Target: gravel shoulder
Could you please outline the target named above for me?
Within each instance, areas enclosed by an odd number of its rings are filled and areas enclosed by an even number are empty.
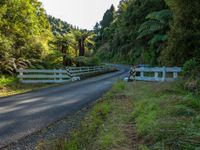
[[[84,108],[77,112],[68,116],[58,121],[39,131],[23,138],[16,142],[11,143],[11,144],[4,148],[1,149],[3,150],[35,150],[37,147],[38,146],[43,143],[54,142],[55,140],[69,137],[72,130],[78,127],[89,110],[90,108],[93,104],[88,105],[90,106]]]

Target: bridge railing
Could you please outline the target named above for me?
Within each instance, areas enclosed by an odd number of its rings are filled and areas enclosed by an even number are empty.
[[[136,68],[136,80],[143,81],[173,81],[177,79],[178,79],[178,75],[181,71],[181,68],[177,67],[158,67],[150,68],[146,67],[142,67],[140,68]]]
[[[91,67],[67,67],[66,69],[71,76],[74,77],[75,77],[88,74],[94,73],[98,73],[110,70],[111,69],[113,69],[109,66],[93,66]]]
[[[74,81],[73,77],[79,77],[82,75],[96,73],[106,72],[113,68],[109,66],[96,66],[92,67],[67,67],[66,70],[58,69],[60,70],[53,69],[55,70],[47,70],[29,69],[21,69],[17,70],[19,74],[18,74],[17,78],[18,77],[22,83],[60,83],[70,81]]]
[[[57,69],[52,70],[48,70],[34,69],[21,69],[17,70],[19,74],[17,77],[19,78],[22,83],[60,83],[68,81],[70,81],[71,78],[66,70],[60,70],[62,69],[56,70]]]

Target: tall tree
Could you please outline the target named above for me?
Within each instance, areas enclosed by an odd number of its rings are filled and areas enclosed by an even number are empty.
[[[95,34],[92,32],[85,30],[75,30],[72,32],[75,36],[75,40],[76,38],[78,48],[79,50],[79,56],[85,56],[85,52],[87,44],[88,45],[93,45],[95,44],[94,40]]]
[[[107,10],[104,14],[103,19],[100,23],[100,24],[102,28],[103,29],[107,27],[109,27],[109,26],[113,20],[114,18],[115,10],[114,5],[111,5],[110,9]]]
[[[54,45],[59,49],[62,54],[63,60],[63,66],[67,66],[72,65],[72,63],[70,59],[70,51],[69,53],[70,48],[73,48],[75,42],[75,38],[73,34],[69,33],[66,34],[61,36],[61,35],[56,36],[55,40],[53,42]]]

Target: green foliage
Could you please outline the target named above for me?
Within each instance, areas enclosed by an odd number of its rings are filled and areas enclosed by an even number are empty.
[[[148,42],[153,35],[159,31],[161,35],[164,35],[165,31],[160,31],[167,27],[157,20],[155,18],[160,19],[161,17],[163,22],[165,16],[168,16],[169,12],[166,10],[166,6],[163,0],[146,0],[142,2],[139,0],[122,0],[119,5],[115,16],[111,24],[106,28],[102,31],[104,32],[100,34],[100,37],[105,36],[106,41],[104,41],[100,38],[97,40],[103,41],[103,45],[108,42],[109,46],[109,50],[102,50],[107,53],[105,56],[104,60],[110,60],[115,62],[130,63],[143,63],[147,61],[144,57],[144,49],[150,49]],[[157,43],[162,43],[165,38],[160,39],[162,40],[157,40],[155,46],[156,44],[156,50],[159,49]],[[161,9],[162,11],[156,14],[150,14],[156,11],[160,11]],[[101,50],[98,50],[96,54],[101,53]],[[142,31],[138,36],[138,30]],[[147,35],[149,36],[142,39],[140,39]],[[154,19],[150,18],[154,16]],[[143,27],[139,27],[143,24]],[[154,42],[150,42],[151,43],[155,44]],[[146,18],[148,20],[146,23]]]
[[[98,58],[94,56],[90,57],[88,59],[88,66],[99,66],[100,65],[100,61],[99,58]]]
[[[100,23],[102,29],[106,29],[104,28],[109,27],[112,22],[114,18],[115,13],[115,9],[113,5],[109,8],[111,9],[108,9],[105,13],[101,22]]]
[[[16,76],[12,76],[2,75],[4,76],[0,76],[0,97],[14,95],[14,94],[18,94],[34,90],[44,88],[50,86],[49,84],[21,84],[21,82],[19,82],[18,78],[14,77]]]
[[[185,78],[190,78],[195,79],[199,77],[196,75],[200,73],[200,65],[198,61],[194,58],[192,59],[191,59],[185,62],[184,66],[183,64],[183,69],[182,73]]]
[[[10,76],[0,76],[0,85],[3,86],[12,84],[12,83],[17,81],[18,80],[14,77]]]
[[[21,67],[23,68],[28,66],[30,59],[40,59],[45,57],[48,53],[49,48],[48,46],[48,42],[51,37],[51,34],[47,17],[41,3],[37,0],[9,0],[7,1],[1,1],[0,6],[0,55],[1,73],[8,73],[13,74],[17,68]]]
[[[87,57],[81,56],[77,57],[76,56],[75,60],[74,60],[77,67],[86,66],[87,66],[87,61],[88,61]]]
[[[75,57],[74,60],[74,62],[77,67],[88,66],[96,66],[100,65],[100,60],[96,57],[90,57],[78,56],[80,57]]]
[[[199,144],[198,139],[200,135],[199,129],[199,116],[200,114],[199,109],[200,105],[199,98],[191,94],[180,93],[176,88],[176,84],[166,85],[168,84],[157,85],[159,84],[145,83],[141,84],[137,83],[136,93],[134,99],[137,100],[135,104],[135,108],[133,111],[133,118],[136,122],[136,127],[139,139],[142,139],[142,143],[146,148],[153,149],[198,149],[200,145]]]
[[[49,15],[48,18],[51,28],[51,30],[55,36],[62,35],[69,33],[73,28],[73,26],[64,21],[63,21],[60,19],[58,19],[54,17]]]
[[[104,60],[114,62],[118,61],[124,63],[148,63],[154,65],[170,65],[181,66],[188,60],[194,58],[199,59],[200,55],[199,46],[200,48],[200,39],[199,41],[200,31],[199,27],[200,21],[200,10],[199,12],[200,3],[199,1],[193,0],[189,3],[188,1],[176,0],[146,0],[142,1],[138,0],[121,0],[118,7],[118,11],[115,13],[114,18],[105,28],[97,26],[98,34],[98,38],[96,39],[97,45],[97,55],[102,56]],[[104,44],[109,44],[109,49],[102,50],[102,45],[106,45]],[[109,10],[105,13],[106,15]],[[103,22],[105,21],[103,17]]]
[[[183,84],[184,88],[189,91],[192,92],[196,93],[194,94],[199,94],[200,92],[200,79],[198,75],[200,74],[200,65],[198,60],[194,58],[192,59],[191,59],[187,61],[186,62],[183,66],[183,70],[182,73],[183,77],[185,80],[185,82]]]
[[[4,73],[8,74],[13,75],[18,71],[16,70],[22,68],[24,69],[31,65],[31,62],[30,61],[23,58],[17,58],[19,59],[11,58],[5,58],[7,59],[2,59],[0,62],[0,74],[6,74]]]
[[[85,30],[73,30],[72,33],[74,35],[76,42],[75,46],[77,50],[78,48],[79,52],[79,56],[85,56],[85,52],[90,50],[87,48],[92,48],[95,44],[94,39],[96,35],[96,34],[93,33],[93,32]]]
[[[200,5],[200,1],[194,0],[189,1],[191,2],[179,0],[165,0],[168,5],[170,8],[173,14],[173,21],[170,28],[171,29],[168,35],[169,39],[167,48],[163,53],[163,59],[167,65],[183,65],[186,61],[190,59],[195,58],[199,59],[200,55],[199,46],[200,48],[200,42],[199,38],[200,34],[200,30],[199,26],[200,22],[200,10],[199,12]]]

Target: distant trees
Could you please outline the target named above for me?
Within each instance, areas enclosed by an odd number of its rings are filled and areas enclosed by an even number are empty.
[[[69,33],[73,28],[74,30],[74,27],[68,23],[64,21],[63,21],[60,19],[54,17],[50,15],[48,15],[48,19],[51,27],[51,31],[52,31],[54,35],[63,35]]]
[[[106,29],[104,28],[109,27],[113,20],[114,19],[115,11],[114,5],[111,5],[110,9],[108,9],[105,13],[101,22],[100,23],[102,29]]]

